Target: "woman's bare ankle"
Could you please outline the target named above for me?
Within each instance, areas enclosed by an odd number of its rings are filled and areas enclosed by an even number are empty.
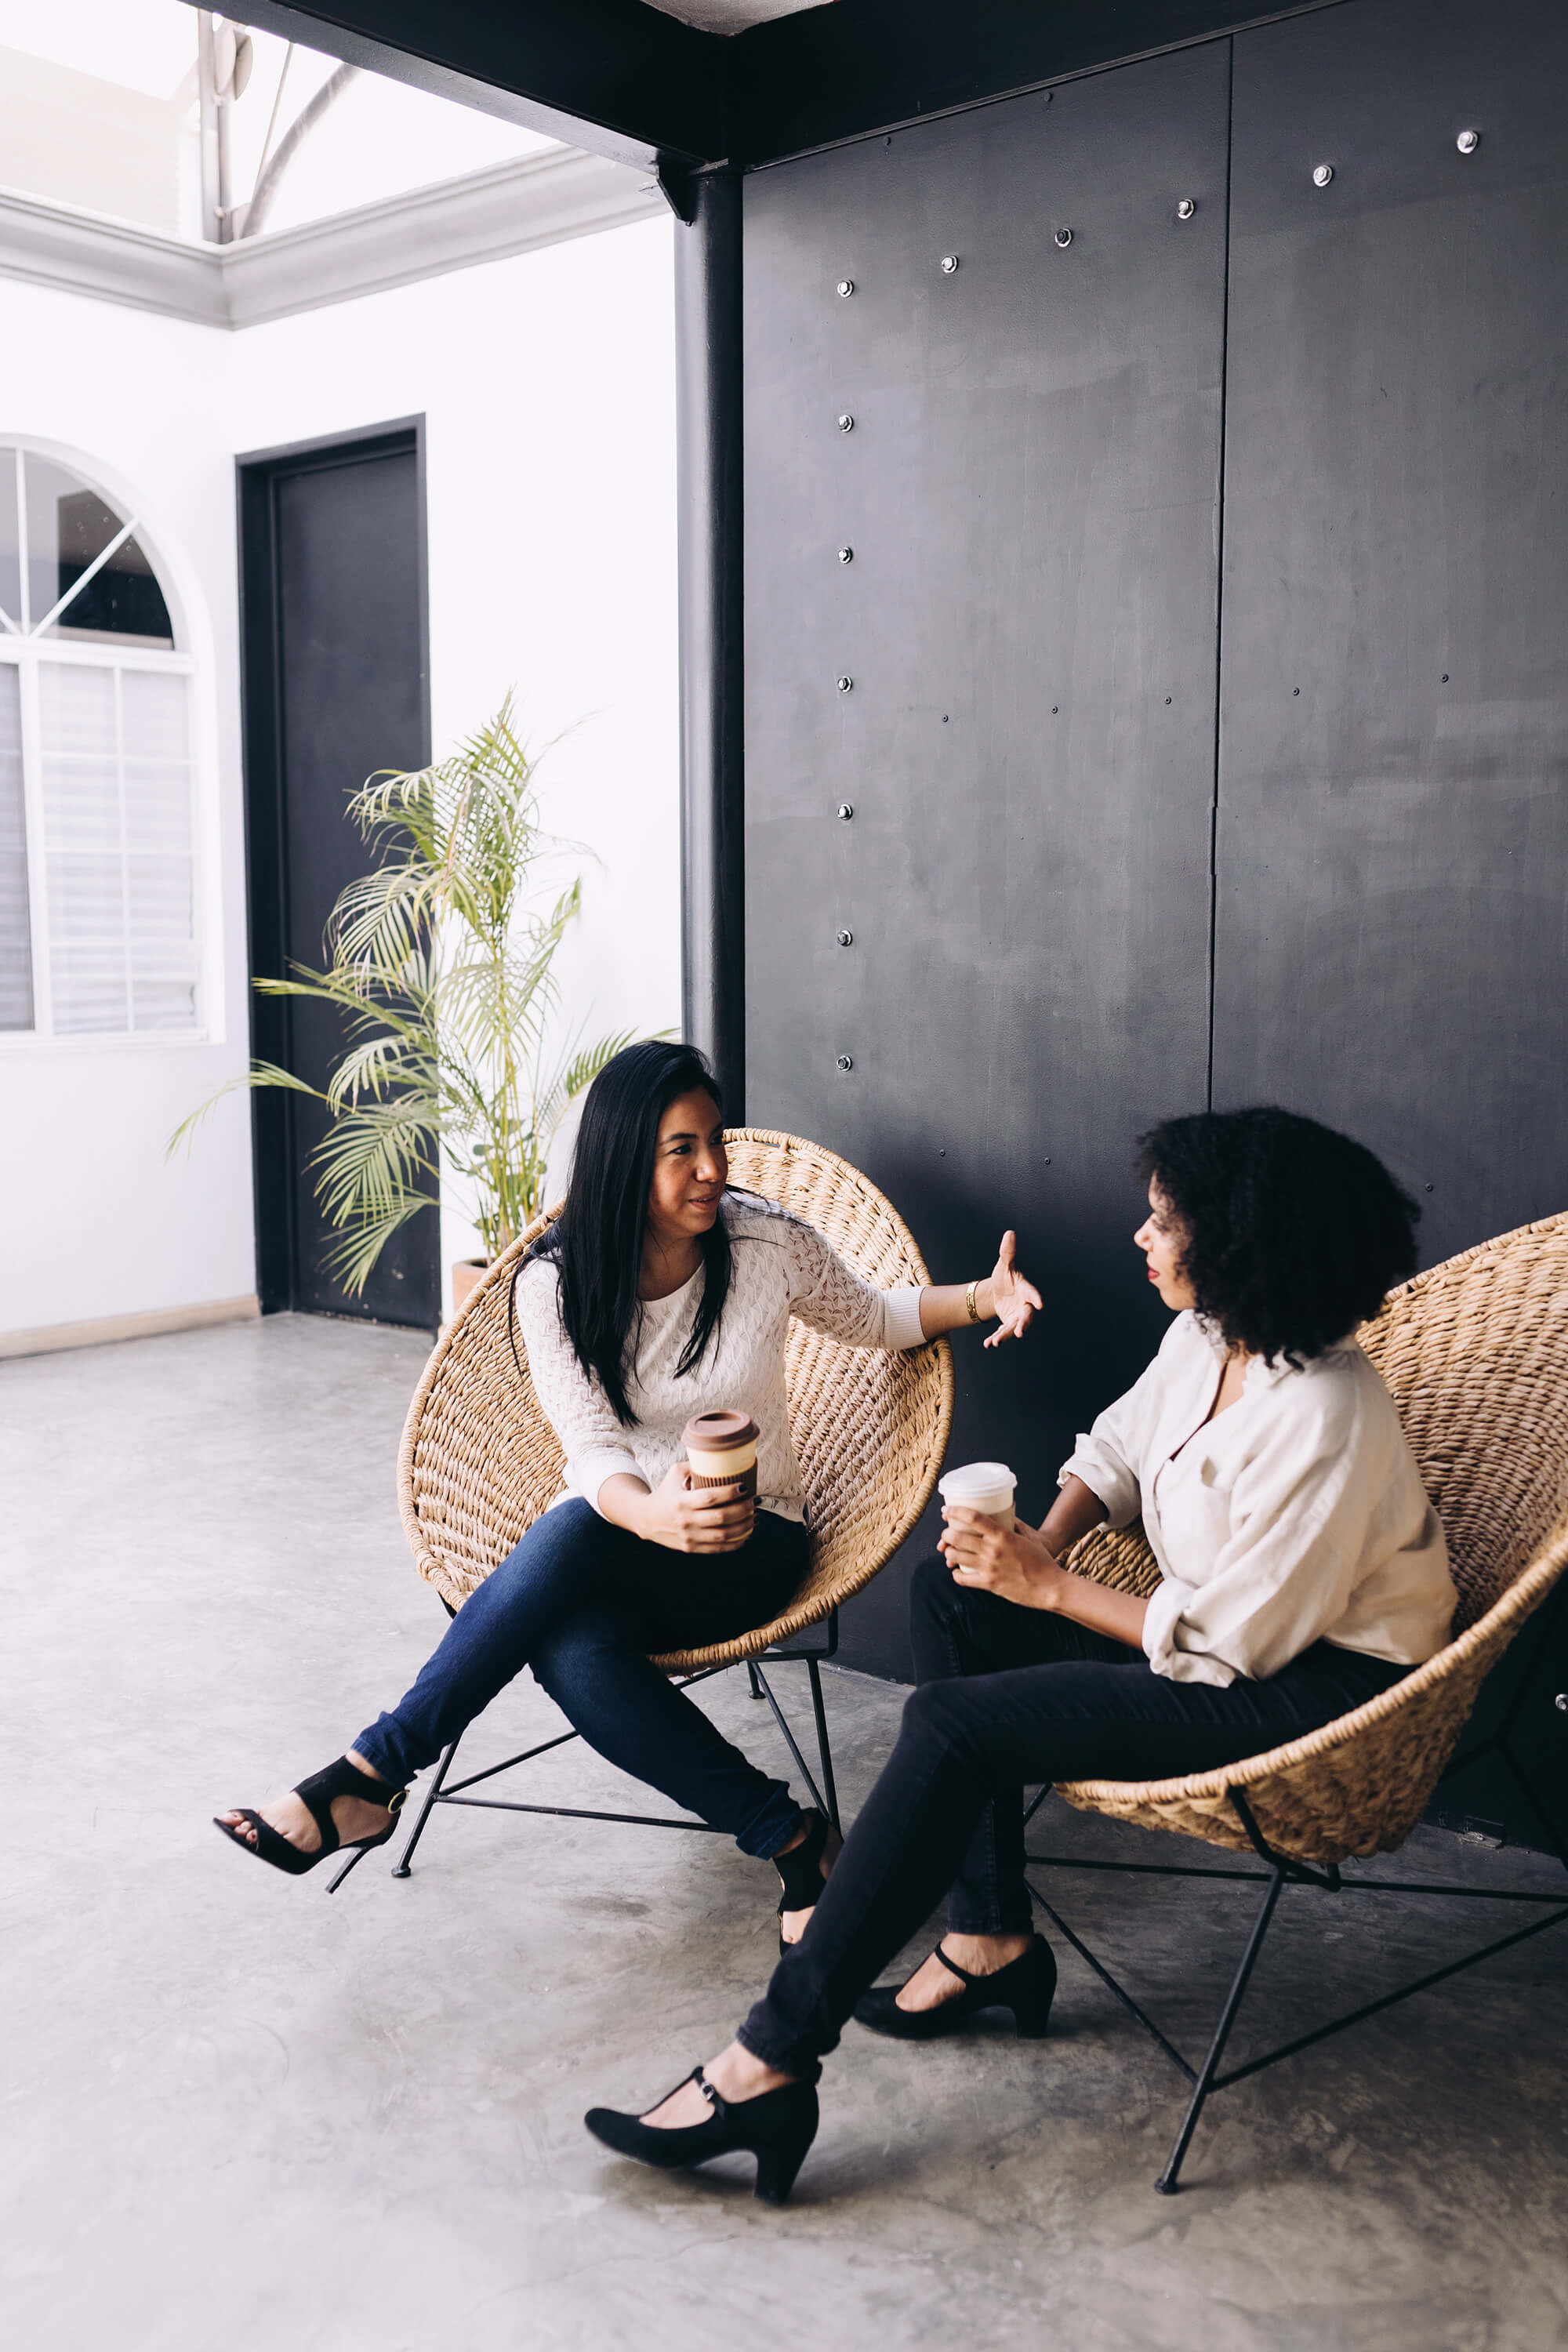
[[[990,1974],[1009,1964],[1028,1950],[1033,1937],[1026,1932],[977,1935],[968,1935],[949,1931],[941,1938],[941,1948],[949,1959],[973,1974]]]
[[[739,2103],[783,2086],[797,2079],[765,2063],[737,2040],[731,2042],[716,2058],[703,2065],[705,2078],[721,2097]]]

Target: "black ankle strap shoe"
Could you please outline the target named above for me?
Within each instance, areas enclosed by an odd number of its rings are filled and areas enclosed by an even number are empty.
[[[391,1817],[384,1830],[362,1840],[349,1841],[347,1850],[361,1855],[391,1839],[406,1793],[353,1765],[345,1754],[321,1771],[307,1777],[294,1790],[310,1811],[321,1833],[320,1846],[308,1853],[292,1844],[251,1808],[235,1808],[241,1821],[255,1830],[255,1843],[242,1834],[237,1824],[214,1816],[215,1825],[244,1850],[289,1874],[301,1874],[344,1846],[331,1814],[331,1803],[338,1797],[354,1797],[387,1807]]]
[[[959,2032],[984,2011],[1005,2010],[1011,2014],[1018,2039],[1045,2037],[1058,1976],[1054,1955],[1047,1940],[1037,1935],[1025,1953],[1000,1969],[983,1975],[965,1970],[937,1946],[935,1956],[963,1984],[963,1991],[934,2008],[918,2011],[899,2008],[897,1997],[902,1986],[878,1987],[861,1997],[852,2011],[855,2020],[877,2033],[907,2041],[931,2041]]]
[[[742,2102],[728,2102],[710,2084],[700,2065],[686,2080],[696,2083],[710,2105],[711,2115],[700,2125],[663,2128],[647,2124],[639,2116],[604,2108],[590,2109],[584,2119],[590,2133],[611,2150],[657,2168],[688,2169],[735,2150],[753,2153],[757,2160],[755,2195],[764,2202],[784,2204],[818,2126],[818,2099],[815,2083],[793,2082]]]

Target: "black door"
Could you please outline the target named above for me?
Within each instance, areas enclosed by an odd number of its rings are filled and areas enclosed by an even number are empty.
[[[1383,1154],[1423,1201],[1428,1262],[1568,1204],[1568,930],[1563,919],[1568,835],[1568,13],[1546,0],[1365,0],[1237,37],[1236,49],[1214,1073],[1216,1105],[1275,1098],[1351,1130]]]
[[[239,460],[247,796],[252,971],[288,977],[291,964],[321,967],[326,920],[342,888],[365,868],[370,852],[346,812],[349,799],[375,770],[420,768],[429,758],[424,490],[418,421]],[[270,1089],[253,1096],[259,1294],[264,1311],[295,1309],[433,1328],[439,1317],[437,1214],[422,1212],[385,1247],[363,1295],[350,1296],[321,1265],[330,1232],[316,1199],[308,1159],[327,1126],[325,1109],[302,1095]],[[253,998],[253,1050],[321,1087],[344,1042],[339,1015],[306,1001]]]
[[[1050,1299],[1049,1320],[1031,1344],[988,1354],[961,1345],[953,1459],[1003,1455],[1021,1473],[1020,1507],[1037,1519],[1078,1426],[1139,1373],[1163,1329],[1130,1243],[1142,1212],[1130,1165],[1138,1129],[1205,1102],[1207,1071],[1210,827],[1214,771],[1228,49],[1223,45],[1146,63],[752,175],[745,183],[747,1117],[819,1138],[867,1170],[907,1215],[939,1282],[987,1271],[1005,1220]],[[903,1670],[902,1593],[885,1577],[854,1605],[846,1642],[855,1664]]]

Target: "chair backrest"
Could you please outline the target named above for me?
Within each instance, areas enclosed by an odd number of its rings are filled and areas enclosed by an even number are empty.
[[[563,1454],[533,1391],[521,1337],[509,1329],[512,1274],[544,1220],[498,1258],[436,1345],[410,1409],[399,1459],[398,1487],[404,1526],[421,1573],[456,1607],[508,1553],[563,1486]],[[946,1343],[896,1355],[847,1347],[792,1322],[785,1354],[790,1426],[811,1514],[814,1539],[811,1578],[789,1622],[808,1623],[874,1575],[915,1526],[935,1484],[952,1419],[952,1373]],[[901,1218],[870,1181],[837,1155],[795,1136],[745,1128],[728,1134],[731,1183],[778,1202],[814,1224],[853,1266],[879,1287],[930,1281],[923,1260]]]
[[[1394,1397],[1426,1486],[1444,1525],[1459,1599],[1455,1633],[1473,1624],[1508,1590],[1568,1507],[1568,1212],[1487,1241],[1420,1274],[1391,1294],[1381,1313],[1358,1334]]]

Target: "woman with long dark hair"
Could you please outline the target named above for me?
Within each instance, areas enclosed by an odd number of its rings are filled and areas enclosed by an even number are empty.
[[[564,1209],[518,1273],[512,1299],[536,1392],[566,1453],[566,1491],[467,1601],[407,1695],[358,1737],[337,1762],[261,1810],[234,1808],[217,1825],[258,1857],[296,1874],[342,1846],[383,1843],[408,1784],[525,1665],[598,1752],[779,1868],[784,1938],[792,1941],[816,1900],[838,1842],[823,1816],[800,1811],[784,1782],[764,1776],[652,1662],[648,1655],[731,1640],[777,1617],[804,1581],[810,1550],[800,1477],[790,1440],[784,1383],[784,1342],[792,1316],[848,1345],[900,1349],[973,1321],[996,1320],[987,1346],[1024,1333],[1041,1298],[1014,1266],[1015,1235],[1005,1234],[994,1271],[968,1285],[876,1290],[806,1223],[766,1202],[730,1190],[719,1092],[704,1058],[688,1045],[647,1041],[616,1055],[586,1093]],[[693,1486],[681,1443],[688,1420],[734,1408],[757,1424],[756,1492]]]
[[[1151,1213],[1135,1235],[1150,1281],[1176,1318],[1141,1381],[1096,1421],[1059,1474],[1059,1496],[1038,1529],[949,1506],[941,1552],[914,1577],[911,1627],[919,1676],[894,1752],[858,1817],[812,1921],[729,2046],[646,2116],[594,2109],[587,2126],[609,2147],[652,2165],[680,2168],[738,2147],[757,2154],[757,2194],[782,2202],[816,2129],[819,2065],[850,2015],[874,2032],[913,2042],[948,2035],[987,2010],[1009,2012],[1020,2036],[1046,2032],[1057,1971],[1049,1946],[1034,1933],[1023,1836],[1024,1785],[1098,1779],[1142,1780],[1209,1770],[1310,1733],[1384,1691],[1445,1644],[1455,1602],[1444,1538],[1388,1393],[1353,1334],[1415,1265],[1415,1206],[1368,1150],[1317,1123],[1272,1108],[1173,1119],[1142,1139]],[[1097,1524],[1123,1528],[1140,1514],[1163,1579],[1147,1601],[1071,1572],[1059,1556]],[[905,1983],[868,1990],[947,1891],[949,1932]]]

